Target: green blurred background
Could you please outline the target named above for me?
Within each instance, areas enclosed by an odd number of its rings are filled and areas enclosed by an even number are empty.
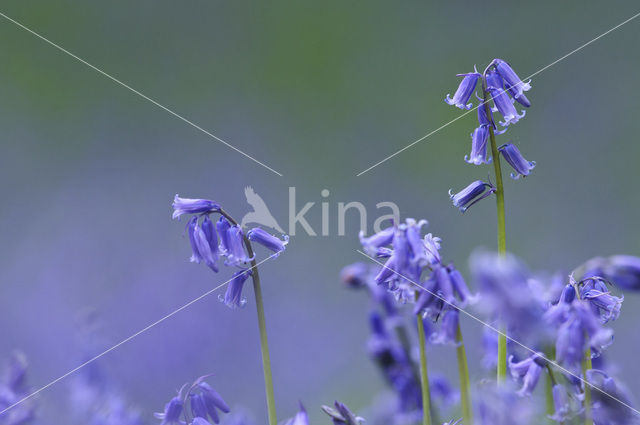
[[[182,236],[183,224],[170,221],[172,195],[215,198],[238,217],[248,210],[242,189],[251,184],[281,223],[287,223],[288,186],[295,187],[299,203],[316,202],[307,218],[319,230],[321,190],[330,190],[332,237],[293,237],[286,254],[264,266],[264,288],[280,418],[293,415],[298,399],[306,403],[314,423],[326,422],[317,406],[340,398],[358,410],[369,404],[384,384],[366,357],[366,297],[346,291],[337,278],[342,265],[359,260],[356,221],[350,221],[346,237],[335,236],[336,202],[362,201],[374,214],[376,202],[394,201],[404,217],[429,218],[431,231],[443,238],[443,254],[465,271],[468,254],[478,246],[495,247],[495,205],[487,200],[462,216],[451,205],[446,191],[486,177],[491,168],[465,164],[476,113],[466,116],[358,178],[356,174],[461,114],[442,101],[459,83],[455,74],[483,67],[496,56],[509,61],[524,78],[640,11],[638,2],[436,2],[332,1],[318,2],[121,1],[84,1],[2,0],[0,11],[284,174],[280,178],[5,19],[0,17],[0,128],[2,132],[0,179],[6,203],[0,212],[0,317],[3,324],[0,354],[6,358],[14,347],[24,350],[31,361],[30,383],[37,388],[78,365],[77,316],[85,308],[95,309],[103,321],[105,346],[112,345],[228,278],[188,263],[188,243]],[[527,116],[500,139],[516,142],[525,156],[538,164],[531,178],[506,184],[508,248],[536,270],[567,271],[593,255],[640,254],[638,172],[640,22],[638,18],[534,77]],[[265,417],[253,298],[248,290],[249,308],[233,312],[217,302],[215,294],[99,360],[145,415],[160,409],[182,383],[205,373],[215,373],[213,383],[232,405],[247,405],[261,422]],[[610,353],[623,377],[639,376],[638,296],[628,293]],[[60,412],[66,389],[62,381],[39,396],[45,412]],[[477,325],[465,322],[473,373],[481,377]],[[455,380],[447,349],[435,348],[434,365]],[[640,382],[626,379],[633,392],[640,393]]]

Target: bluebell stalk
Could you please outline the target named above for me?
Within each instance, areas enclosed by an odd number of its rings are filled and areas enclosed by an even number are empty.
[[[178,218],[185,214],[193,214],[187,226],[192,250],[191,260],[198,263],[204,261],[214,272],[218,271],[217,262],[220,256],[225,257],[224,265],[242,268],[235,273],[227,289],[225,296],[221,298],[228,307],[242,307],[246,302],[242,295],[242,289],[247,277],[252,276],[260,336],[260,342],[269,420],[269,425],[276,425],[277,423],[272,377],[260,278],[255,257],[251,243],[251,239],[264,246],[273,252],[273,258],[283,252],[288,241],[287,236],[283,242],[261,229],[255,228],[249,231],[251,238],[247,237],[238,223],[215,202],[209,200],[180,198],[177,194],[173,203],[174,212],[172,218]],[[220,215],[215,227],[208,216],[215,213]],[[218,234],[221,240],[218,245]],[[201,216],[203,222],[199,224]]]
[[[536,163],[533,161],[527,161],[522,155],[517,147],[511,143],[508,143],[503,145],[498,149],[508,164],[514,169],[515,173],[511,173],[511,177],[516,180],[522,177],[527,177],[535,167]]]

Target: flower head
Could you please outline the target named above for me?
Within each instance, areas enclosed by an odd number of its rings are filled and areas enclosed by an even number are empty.
[[[615,255],[610,257],[597,257],[588,261],[581,267],[583,270],[583,278],[598,276],[603,278],[607,281],[625,290],[640,290],[640,257],[625,255]]]
[[[509,359],[509,368],[513,378],[523,380],[523,386],[517,393],[522,396],[526,395],[527,396],[531,395],[537,384],[541,373],[546,364],[541,353],[537,353],[519,362],[513,362],[513,354]]]
[[[364,423],[364,419],[353,414],[345,404],[335,401],[334,407],[323,405],[322,410],[328,415],[329,415],[335,425],[360,425]]]
[[[515,173],[511,173],[512,179],[517,179],[528,176],[535,166],[537,164],[533,161],[527,161],[522,155],[517,147],[511,143],[508,143],[501,146],[499,150],[502,155],[515,171]]]
[[[580,298],[586,300],[591,306],[593,310],[601,319],[603,323],[607,323],[608,321],[615,320],[619,317],[624,296],[619,297],[612,295],[608,288],[604,279],[596,277],[590,277],[580,282]]]
[[[178,395],[169,401],[165,406],[163,413],[155,413],[155,417],[162,420],[161,425],[178,425],[183,424],[180,418],[182,414],[183,410],[183,403],[182,399]]]
[[[261,245],[277,254],[273,256],[277,256],[284,251],[289,240],[289,236],[284,234],[284,241],[272,235],[260,228],[252,228],[247,234],[248,239]]]
[[[492,70],[489,70],[486,77],[487,81],[487,88],[494,103],[496,109],[503,117],[505,121],[499,123],[504,127],[517,122],[526,115],[524,110],[519,115],[514,105],[514,101],[510,98],[507,91],[505,91],[503,81],[500,75],[496,72]]]
[[[225,265],[230,266],[242,266],[247,264],[253,260],[255,256],[249,257],[245,249],[244,233],[239,225],[231,225],[226,232],[226,242],[228,245],[223,253],[226,258]]]
[[[448,93],[445,99],[445,102],[459,108],[468,110],[472,108],[472,103],[467,104],[475,90],[478,80],[481,76],[478,72],[476,72],[465,74],[460,74],[463,78],[452,99]]]
[[[485,198],[495,191],[493,185],[484,182],[480,180],[477,180],[468,185],[468,186],[459,192],[454,194],[452,190],[449,191],[449,195],[455,207],[459,209],[463,213],[476,203]]]
[[[177,218],[184,214],[200,214],[216,212],[220,212],[221,206],[213,200],[182,198],[176,194],[173,201],[172,206],[174,210],[172,218]]]

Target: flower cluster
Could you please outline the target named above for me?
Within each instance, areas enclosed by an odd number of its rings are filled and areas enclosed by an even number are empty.
[[[230,408],[217,391],[204,381],[205,376],[199,378],[191,384],[184,385],[177,395],[166,404],[163,412],[155,414],[156,418],[161,419],[161,425],[209,425],[212,423],[218,424],[220,421],[220,413],[230,413]]]
[[[509,125],[516,123],[525,116],[525,111],[518,113],[515,102],[525,107],[530,107],[531,103],[524,93],[531,89],[530,82],[523,82],[507,62],[500,59],[494,59],[481,75],[475,68],[473,73],[457,74],[463,78],[453,98],[446,96],[445,102],[459,108],[469,110],[473,105],[469,101],[474,94],[483,101],[477,106],[478,127],[471,133],[471,152],[463,158],[467,163],[476,165],[487,164],[496,159],[488,157],[489,139],[496,150],[513,169],[511,177],[515,179],[528,176],[535,166],[535,162],[526,160],[515,145],[511,143],[502,144],[498,149],[495,145],[494,136],[505,133]],[[449,192],[450,197],[455,207],[464,212],[472,205],[488,196],[496,191],[492,183],[487,183],[478,179],[456,194]],[[498,121],[502,129],[499,131],[493,116],[494,111],[500,113],[505,121]],[[482,97],[477,96],[476,89],[481,80]],[[497,153],[492,150],[492,155]]]
[[[219,271],[219,259],[223,257],[225,266],[239,268],[234,274],[225,294],[221,299],[228,307],[241,307],[246,303],[246,299],[242,296],[243,285],[250,275],[255,264],[255,257],[250,242],[256,242],[273,252],[274,258],[284,251],[289,239],[285,234],[282,240],[257,227],[250,230],[245,234],[241,226],[225,213],[217,202],[211,200],[182,198],[176,195],[173,202],[173,219],[178,218],[184,215],[192,215],[186,225],[192,253],[190,261],[197,263],[202,262],[215,272]],[[214,223],[210,216],[212,214],[220,214],[219,219]]]

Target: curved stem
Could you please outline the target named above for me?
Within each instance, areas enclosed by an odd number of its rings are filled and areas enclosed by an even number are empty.
[[[243,235],[244,242],[247,249],[247,252],[250,258],[254,258],[250,263],[251,274],[256,302],[257,315],[260,337],[261,354],[263,367],[268,414],[269,425],[277,425],[277,420],[273,382],[265,318],[262,293],[260,282],[260,278],[251,243],[247,236]],[[222,210],[219,212],[234,225],[239,225],[229,214]]]
[[[472,415],[470,395],[470,382],[467,358],[462,335],[460,324],[458,323],[456,334],[457,348],[456,348],[460,388],[461,403],[463,419],[463,424],[472,424]]]
[[[423,424],[424,425],[431,425],[431,409],[430,392],[428,374],[426,354],[426,348],[425,333],[423,319],[421,314],[416,314],[417,320],[419,337],[420,351],[420,377],[422,393]]]
[[[489,135],[491,147],[492,163],[493,161],[496,184],[497,223],[498,252],[502,255],[506,255],[506,236],[505,213],[504,188],[501,167],[500,156],[495,138],[494,127],[493,122],[489,127]],[[507,372],[507,341],[506,332],[507,330],[505,326],[501,326],[502,333],[499,337],[498,342],[498,354],[497,377],[498,381],[502,381],[506,378]],[[490,109],[485,71],[482,82],[483,86],[483,99],[486,117],[490,120],[492,115]]]

